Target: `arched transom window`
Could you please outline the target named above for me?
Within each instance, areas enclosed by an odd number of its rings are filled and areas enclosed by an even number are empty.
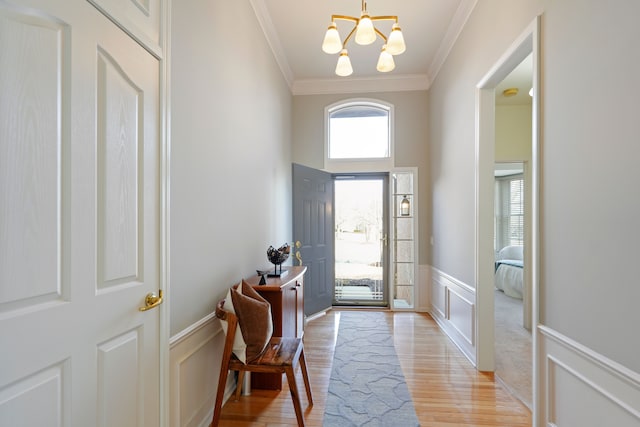
[[[326,114],[327,127],[326,160],[330,161],[358,161],[367,160],[375,162],[384,161],[385,163],[391,160],[392,154],[392,106],[378,102],[366,100],[352,100],[327,107]]]

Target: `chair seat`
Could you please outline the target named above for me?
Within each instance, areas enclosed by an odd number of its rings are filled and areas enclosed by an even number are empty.
[[[294,360],[297,360],[302,347],[302,340],[299,338],[292,338],[272,337],[268,345],[258,358],[248,364],[251,365],[286,366],[291,366]]]

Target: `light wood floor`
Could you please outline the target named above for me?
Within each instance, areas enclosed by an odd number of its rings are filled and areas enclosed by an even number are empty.
[[[393,332],[396,349],[413,401],[418,418],[422,427],[506,426],[513,427],[531,427],[531,415],[528,409],[495,380],[493,374],[478,372],[444,334],[428,314],[401,312],[396,313],[388,312],[387,319]],[[323,417],[340,314],[341,310],[332,310],[326,315],[309,322],[305,329],[304,344],[314,402],[314,407],[308,408],[301,377],[299,372],[298,381],[307,426],[322,426]],[[296,419],[288,389],[285,379],[282,392],[278,392],[253,389],[250,396],[242,396],[239,401],[229,400],[222,410],[220,426],[236,427],[249,426],[297,426]]]

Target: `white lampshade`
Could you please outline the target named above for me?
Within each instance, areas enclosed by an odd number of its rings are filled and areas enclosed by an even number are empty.
[[[373,43],[376,39],[376,35],[373,24],[369,16],[366,12],[362,12],[361,17],[357,26],[355,41],[361,45],[367,45]]]
[[[388,38],[387,45],[387,51],[392,55],[397,55],[405,52],[406,48],[403,35],[399,26],[396,22],[392,28],[392,30]]]
[[[341,51],[343,47],[340,38],[335,22],[332,22],[329,26],[324,38],[322,46],[323,51],[329,54],[333,54],[337,53]]]
[[[340,54],[335,71],[338,76],[348,76],[353,73],[353,69],[346,49],[343,49]]]
[[[380,72],[388,72],[392,71],[395,67],[393,56],[387,52],[387,46],[383,44],[382,50],[379,57],[376,69]]]

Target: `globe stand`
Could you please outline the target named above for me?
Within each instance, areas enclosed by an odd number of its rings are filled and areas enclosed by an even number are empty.
[[[282,270],[282,265],[281,263],[279,264],[274,264],[274,270],[272,273],[268,273],[267,277],[283,277],[287,275],[288,274],[288,270]],[[279,270],[278,268],[279,265]]]
[[[288,259],[290,252],[290,246],[287,244],[283,244],[280,248],[276,249],[271,245],[267,250],[267,258],[275,267],[273,273],[269,273],[267,277],[283,277],[287,275],[288,271],[282,269],[282,264]]]

